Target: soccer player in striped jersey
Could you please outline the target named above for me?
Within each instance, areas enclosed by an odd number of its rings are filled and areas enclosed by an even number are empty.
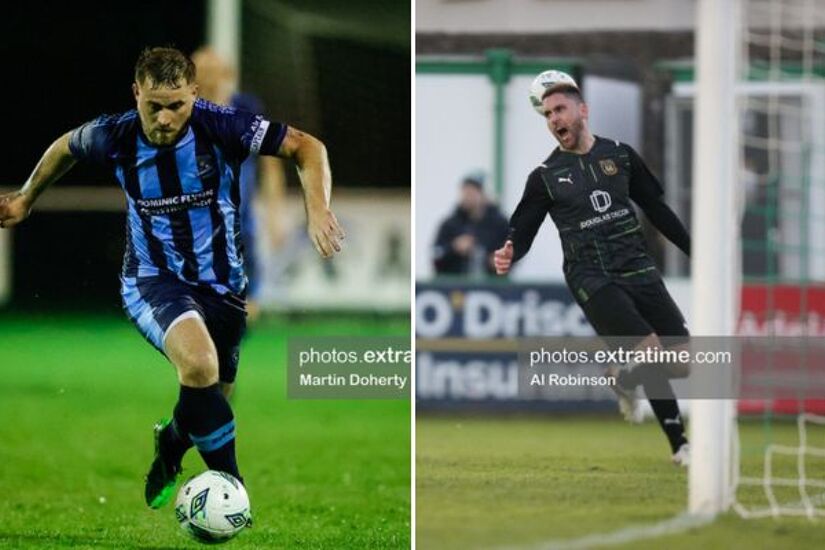
[[[141,334],[175,366],[180,388],[171,421],[161,421],[155,428],[155,457],[146,479],[145,496],[148,506],[158,509],[172,497],[184,453],[194,445],[209,468],[225,472],[241,480],[235,454],[235,421],[227,398],[237,373],[239,343],[245,328],[245,296],[246,286],[240,230],[239,167],[249,154],[270,155],[294,159],[298,167],[304,192],[309,238],[322,258],[339,252],[344,234],[330,208],[331,176],[325,147],[319,140],[288,125],[198,99],[194,65],[188,57],[174,48],[146,49],[137,60],[133,90],[137,108],[122,114],[97,118],[61,136],[48,148],[21,190],[0,197],[0,227],[12,227],[27,218],[38,196],[80,160],[104,165],[114,172],[127,198],[127,241],[121,278],[124,309]]]

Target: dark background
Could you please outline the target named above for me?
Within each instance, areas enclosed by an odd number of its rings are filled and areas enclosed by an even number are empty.
[[[153,1],[143,2],[58,2],[42,3],[18,2],[6,4],[0,19],[0,56],[6,76],[0,112],[7,130],[3,132],[4,170],[2,186],[21,185],[47,146],[61,134],[100,114],[125,111],[134,107],[131,86],[134,64],[139,53],[145,46],[174,44],[188,54],[204,41],[204,2],[186,0],[174,3]],[[59,185],[97,185],[115,183],[115,179],[104,172],[77,165]]]

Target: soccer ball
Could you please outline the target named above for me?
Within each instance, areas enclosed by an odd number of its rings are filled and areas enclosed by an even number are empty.
[[[541,73],[533,80],[529,90],[529,100],[534,109],[543,117],[545,116],[542,101],[542,97],[546,91],[550,88],[558,86],[568,86],[578,90],[578,86],[573,78],[568,74],[564,72],[555,70],[549,70]]]
[[[228,541],[251,523],[250,504],[246,490],[236,478],[223,472],[209,470],[188,480],[180,489],[175,504],[175,515],[182,529],[189,535],[202,542],[216,543]]]

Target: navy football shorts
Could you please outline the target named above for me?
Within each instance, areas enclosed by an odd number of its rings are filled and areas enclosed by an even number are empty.
[[[257,245],[256,242],[257,238],[255,233],[254,224],[249,224],[242,226],[241,232],[244,249],[243,256],[244,268],[247,278],[247,285],[246,289],[247,297],[251,300],[256,300],[259,298],[260,290],[259,264],[256,249]]]
[[[165,355],[164,344],[165,338],[171,328],[184,319],[197,316],[203,320],[218,352],[220,382],[234,382],[237,373],[240,343],[246,327],[246,314],[244,297],[229,293],[222,296],[211,288],[191,285],[170,276],[151,277],[122,279],[121,293],[125,312],[141,333],[155,348]]]
[[[667,290],[663,282],[659,281],[642,284],[609,284],[599,289],[581,306],[588,320],[600,336],[636,336],[643,337],[653,333],[663,337],[677,337],[681,341],[687,341],[689,334],[684,317]]]

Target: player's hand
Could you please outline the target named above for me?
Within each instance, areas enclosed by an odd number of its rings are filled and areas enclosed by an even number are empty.
[[[0,195],[0,227],[5,228],[11,227],[21,222],[27,218],[31,211],[31,203],[26,195],[19,191],[3,195]]]
[[[512,241],[508,240],[503,247],[495,251],[494,256],[494,265],[497,275],[503,275],[509,272],[512,262],[513,254],[513,245]]]
[[[336,253],[341,251],[342,246],[341,242],[345,237],[344,233],[332,211],[325,207],[316,211],[308,212],[308,233],[314,247],[321,257],[328,258]]]

